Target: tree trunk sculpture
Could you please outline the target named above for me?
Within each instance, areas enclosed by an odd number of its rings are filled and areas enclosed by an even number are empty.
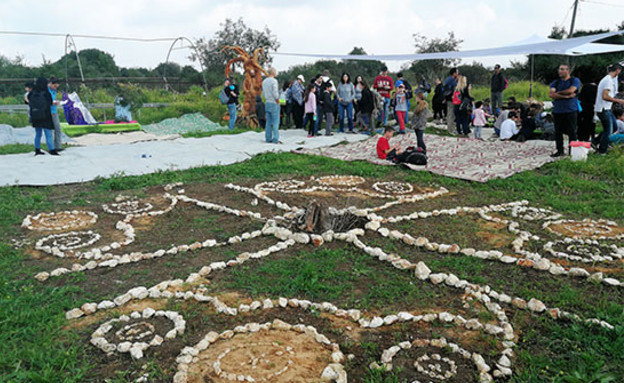
[[[237,120],[253,128],[260,126],[255,111],[256,103],[256,96],[261,94],[262,88],[262,74],[268,77],[268,74],[262,67],[258,60],[259,56],[264,54],[262,48],[258,48],[254,50],[253,55],[249,55],[244,49],[239,46],[228,46],[223,47],[222,52],[230,50],[238,54],[238,56],[230,60],[227,64],[225,70],[225,76],[229,78],[232,71],[232,65],[238,63],[242,63],[244,71],[245,77],[242,88],[244,95],[242,110]]]

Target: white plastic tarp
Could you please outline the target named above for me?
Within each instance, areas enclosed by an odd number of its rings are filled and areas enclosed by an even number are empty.
[[[470,50],[412,54],[366,55],[346,55],[290,53],[279,52],[273,53],[279,55],[340,59],[345,60],[359,60],[404,61],[408,60],[412,61],[436,59],[457,59],[478,57],[497,56],[520,55],[524,54],[531,55],[541,54],[556,55],[568,55],[573,56],[624,51],[624,45],[612,44],[599,44],[595,42],[614,36],[624,34],[624,30],[560,40],[545,39],[541,41],[531,41],[524,43],[511,44],[506,46],[493,48]]]

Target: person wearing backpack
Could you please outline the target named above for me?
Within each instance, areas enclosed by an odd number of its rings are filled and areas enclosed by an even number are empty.
[[[53,136],[54,125],[51,108],[53,104],[52,97],[48,89],[48,83],[45,78],[41,77],[36,80],[33,90],[27,96],[28,103],[30,110],[30,116],[32,125],[35,129],[35,138],[34,143],[36,156],[45,154],[40,147],[41,135],[45,133],[46,142],[50,155],[59,155],[56,149]]]
[[[565,155],[563,143],[563,133],[567,134],[570,142],[576,141],[577,124],[579,108],[579,102],[577,96],[581,83],[579,79],[570,75],[570,66],[567,64],[560,64],[558,71],[559,78],[553,81],[550,85],[549,97],[553,98],[553,115],[555,130],[556,152],[551,155],[551,157],[559,157]]]
[[[457,68],[450,69],[449,75],[445,80],[443,84],[443,88],[444,102],[446,103],[447,111],[447,129],[450,134],[456,134],[456,128],[455,119],[454,106],[452,102],[453,94],[457,85],[457,79],[459,75],[459,72]]]
[[[499,64],[496,64],[494,68],[494,72],[491,78],[491,104],[492,110],[495,115],[499,114],[502,107],[503,101],[503,92],[507,86],[506,80],[503,75]]]
[[[470,86],[466,77],[464,76],[459,76],[457,85],[453,94],[452,103],[454,107],[456,126],[456,134],[468,136],[470,133],[469,124],[472,111],[472,103],[473,99],[470,95]]]

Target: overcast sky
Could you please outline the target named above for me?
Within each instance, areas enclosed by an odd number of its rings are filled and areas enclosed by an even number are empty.
[[[431,1],[399,0],[384,2],[380,0],[264,0],[131,0],[84,1],[67,0],[45,1],[0,0],[0,31],[43,32],[152,38],[185,36],[193,40],[200,37],[211,38],[225,18],[237,19],[241,16],[248,26],[259,30],[266,26],[279,38],[282,52],[347,54],[354,46],[363,47],[368,54],[388,54],[415,53],[412,34],[419,33],[429,37],[444,37],[450,31],[464,41],[459,49],[470,49],[496,47],[520,41],[534,34],[547,36],[555,24],[570,28],[572,0],[504,0],[492,1],[444,0]],[[165,60],[171,42],[145,43],[74,38],[78,49],[96,48],[111,53],[119,66],[152,68]],[[59,37],[24,36],[0,34],[0,54],[10,58],[22,55],[29,65],[40,65],[43,57],[54,62],[64,54],[65,38]],[[624,3],[620,0],[588,0],[580,2],[575,29],[613,29],[624,20]],[[274,64],[278,70],[315,60],[311,59],[275,56]],[[189,49],[173,51],[171,60],[183,65],[188,64]],[[489,66],[499,61],[504,67],[509,64],[509,57],[476,59]],[[393,71],[405,62],[387,62]]]

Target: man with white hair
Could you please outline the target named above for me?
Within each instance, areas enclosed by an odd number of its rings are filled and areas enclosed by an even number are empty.
[[[268,76],[262,83],[262,90],[266,105],[265,104],[266,116],[265,139],[267,143],[281,143],[279,140],[279,131],[280,113],[279,96],[278,83],[276,79],[277,72],[275,68],[271,67],[268,71]]]

